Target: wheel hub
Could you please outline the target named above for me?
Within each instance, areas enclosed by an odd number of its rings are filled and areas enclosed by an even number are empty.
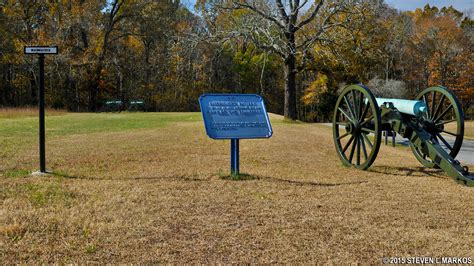
[[[435,135],[435,134],[443,131],[444,129],[444,125],[436,125],[436,123],[430,119],[431,120],[425,120],[423,124],[424,124],[424,126],[425,130],[431,134]]]
[[[359,135],[361,131],[361,127],[359,123],[355,123],[357,124],[354,124],[354,135]]]
[[[345,128],[347,132],[353,135],[356,135],[360,133],[362,128],[360,124],[361,123],[356,122],[354,123],[350,122],[352,123],[348,123]]]

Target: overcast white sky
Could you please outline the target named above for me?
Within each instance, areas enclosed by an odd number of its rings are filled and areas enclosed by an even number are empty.
[[[414,10],[417,8],[423,8],[427,4],[434,5],[440,7],[452,5],[452,6],[460,11],[465,11],[470,9],[474,11],[474,0],[385,0],[388,4],[400,10],[406,11],[409,10]],[[183,4],[189,6],[193,6],[196,0],[181,0]]]

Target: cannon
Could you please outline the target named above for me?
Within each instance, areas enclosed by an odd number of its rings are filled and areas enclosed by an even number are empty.
[[[409,145],[416,159],[423,165],[430,168],[440,168],[457,181],[468,186],[474,186],[474,175],[470,173],[467,166],[463,166],[455,158],[461,147],[464,135],[464,116],[459,103],[455,95],[445,87],[439,86],[430,87],[424,90],[413,100],[409,100],[382,98],[376,98],[366,86],[359,84],[347,86],[341,93],[337,100],[333,116],[333,136],[337,153],[343,164],[363,170],[368,169],[375,160],[380,148],[382,131],[392,131],[409,140]]]

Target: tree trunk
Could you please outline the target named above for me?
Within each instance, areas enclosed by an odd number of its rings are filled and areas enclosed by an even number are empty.
[[[95,112],[97,111],[98,99],[98,95],[100,79],[100,74],[102,70],[102,64],[100,61],[94,72],[94,76],[90,84],[89,89],[89,104],[88,108],[90,112]]]
[[[105,59],[109,45],[109,37],[111,33],[114,29],[114,25],[116,24],[119,19],[117,16],[118,12],[119,12],[124,1],[117,0],[111,3],[112,9],[111,13],[109,14],[109,18],[105,32],[102,46],[102,50],[98,59],[93,78],[91,86],[89,88],[89,111],[94,112],[98,110],[99,104],[98,99],[99,101],[100,92],[99,88],[101,79],[101,74],[104,64]]]
[[[285,61],[285,92],[284,113],[284,117],[292,120],[296,120],[296,71],[296,59],[294,55],[289,55]]]

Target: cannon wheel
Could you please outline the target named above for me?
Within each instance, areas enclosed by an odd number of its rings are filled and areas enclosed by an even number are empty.
[[[436,86],[434,87],[430,87],[422,91],[416,98],[418,100],[423,100],[427,106],[427,111],[423,116],[426,130],[434,136],[434,140],[440,144],[451,157],[455,158],[459,151],[463,142],[464,130],[464,116],[460,105],[456,97],[453,92],[442,86]],[[438,166],[426,155],[411,143],[409,144],[415,156],[420,163],[427,167],[434,168],[438,168]]]
[[[381,139],[381,115],[374,96],[369,89],[362,85],[348,85],[342,92],[337,101],[333,119],[333,135],[337,153],[344,165],[349,166],[364,170],[370,167],[377,155],[380,147]]]

